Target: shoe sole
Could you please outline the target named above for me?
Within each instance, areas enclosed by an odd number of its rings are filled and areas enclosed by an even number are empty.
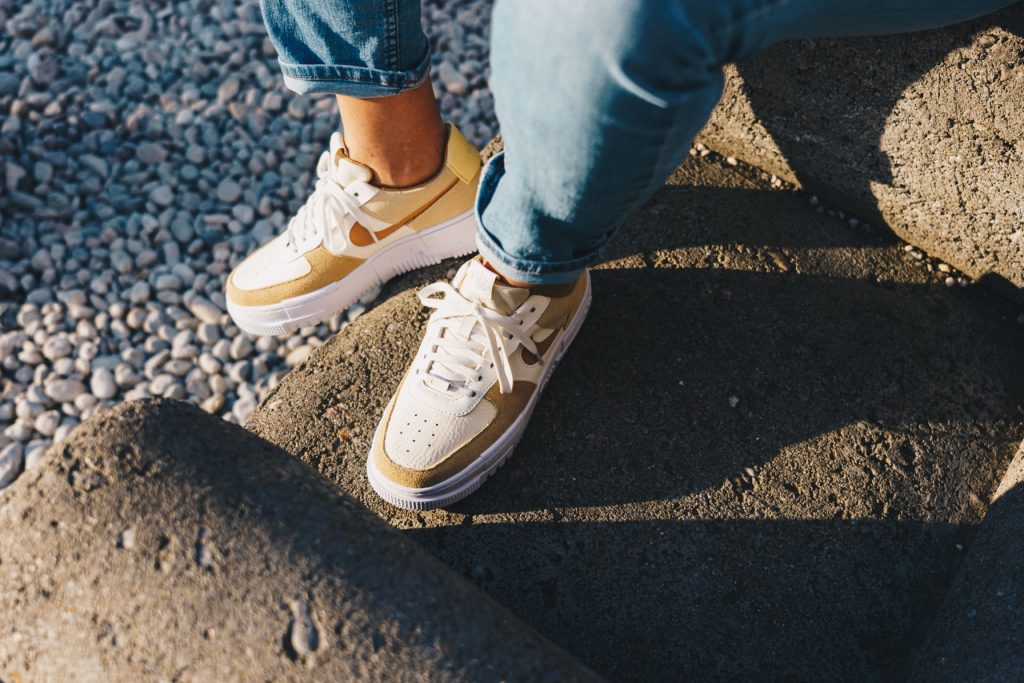
[[[367,472],[369,483],[378,496],[393,506],[410,510],[429,510],[449,505],[472,494],[508,459],[524,434],[535,406],[551,375],[575,338],[590,308],[592,296],[590,279],[588,274],[586,292],[580,306],[558,343],[557,351],[544,370],[539,383],[524,410],[501,436],[472,463],[459,473],[442,482],[426,488],[419,489],[401,486],[384,477],[376,467],[372,456],[367,459]],[[375,434],[374,443],[379,435]],[[383,423],[376,430],[382,429]]]
[[[234,323],[242,330],[254,335],[281,335],[322,322],[338,312],[347,309],[372,290],[383,285],[391,279],[408,271],[437,264],[448,258],[465,256],[475,252],[476,221],[475,210],[471,209],[447,221],[399,239],[383,247],[342,279],[312,292],[264,306],[243,306],[227,301],[227,309]]]

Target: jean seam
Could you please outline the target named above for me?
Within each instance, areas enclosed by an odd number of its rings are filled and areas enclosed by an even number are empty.
[[[398,71],[400,50],[399,49],[400,40],[398,28],[398,0],[384,0],[387,4],[385,12],[385,29],[387,38],[388,52],[388,64],[390,69]]]
[[[342,64],[295,64],[278,59],[278,63],[283,73],[290,77],[309,81],[342,79],[354,82],[362,82],[373,83],[385,86],[402,86],[412,81],[417,84],[422,81],[423,75],[429,68],[429,58],[425,58],[421,64],[414,69],[406,71],[398,70],[380,69]]]

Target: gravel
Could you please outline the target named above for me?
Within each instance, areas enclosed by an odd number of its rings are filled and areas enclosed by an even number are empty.
[[[186,399],[231,422],[243,422],[290,368],[303,363],[311,351],[371,306],[378,292],[326,323],[277,339],[253,339],[232,325],[225,311],[224,278],[241,259],[282,230],[313,188],[316,160],[339,123],[332,96],[298,97],[285,89],[255,0],[234,3],[194,0],[158,5],[115,0],[97,5],[62,0],[0,4],[0,298],[0,489],[37,463],[47,448],[100,408],[123,400],[160,396]],[[496,132],[487,61],[490,3],[485,0],[427,1],[423,19],[432,43],[434,87],[445,115],[482,147]]]

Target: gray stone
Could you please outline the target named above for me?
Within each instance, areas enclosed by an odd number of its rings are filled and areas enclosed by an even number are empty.
[[[223,203],[232,204],[238,201],[242,193],[242,187],[236,182],[230,178],[226,178],[217,185],[216,191],[217,199]]]
[[[23,445],[18,442],[12,442],[0,448],[0,489],[7,487],[17,478],[21,471],[23,459]]]
[[[241,360],[246,358],[253,352],[253,344],[251,339],[245,334],[240,334],[231,341],[230,350],[230,357],[234,360]]]
[[[438,75],[446,90],[455,95],[465,95],[469,87],[467,79],[448,61],[442,63],[438,70]]]
[[[151,165],[158,164],[164,161],[167,157],[168,153],[164,146],[158,143],[144,142],[137,147],[136,151],[136,155],[141,162]]]
[[[19,616],[0,621],[0,659],[6,671],[27,671],[40,680],[172,680],[186,671],[197,680],[288,680],[296,677],[316,681],[391,679],[481,680],[564,681],[598,680],[592,673],[328,483],[302,463],[240,429],[186,404],[159,401],[125,404],[103,412],[46,455],[46,464],[26,473],[27,485],[13,487],[0,501],[0,553],[5,590],[0,593],[0,613]],[[74,602],[74,610],[53,598],[55,589]]]
[[[165,207],[171,205],[174,201],[174,194],[172,189],[166,185],[161,185],[157,187],[150,193],[149,198],[158,205]]]
[[[39,414],[35,419],[34,424],[35,430],[44,436],[52,437],[60,424],[61,415],[59,411],[51,410]]]
[[[114,375],[109,369],[103,368],[96,368],[93,372],[90,381],[90,392],[97,398],[101,400],[107,400],[111,399],[116,395],[117,389],[117,383],[115,382]]]
[[[0,72],[0,97],[8,96],[16,94],[20,85],[20,79],[14,74],[7,72]]]
[[[78,396],[86,391],[85,385],[80,381],[76,379],[59,379],[46,382],[44,388],[46,395],[55,401],[62,403],[69,402],[73,402]]]
[[[50,445],[50,440],[38,439],[29,442],[25,444],[23,456],[24,458],[24,467],[25,471],[35,468],[41,461]]]
[[[203,296],[196,296],[188,307],[190,312],[197,318],[206,324],[219,325],[224,311],[211,301]]]

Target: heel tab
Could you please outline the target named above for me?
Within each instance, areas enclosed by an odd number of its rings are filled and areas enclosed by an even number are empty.
[[[478,151],[473,144],[468,141],[454,123],[448,123],[448,138],[446,150],[446,165],[462,182],[470,183],[477,174],[482,164],[482,160]]]

